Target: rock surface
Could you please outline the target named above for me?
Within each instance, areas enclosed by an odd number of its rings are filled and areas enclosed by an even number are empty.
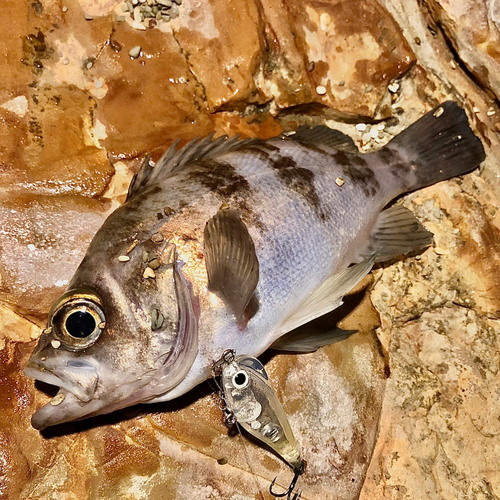
[[[276,456],[225,428],[214,391],[207,383],[174,403],[129,409],[114,415],[49,430],[42,435],[29,425],[33,411],[48,400],[47,388],[36,386],[22,372],[53,300],[63,291],[92,237],[109,212],[124,200],[128,182],[148,151],[155,160],[176,137],[184,141],[210,132],[270,137],[303,123],[323,123],[348,133],[364,152],[378,148],[432,107],[449,98],[461,103],[486,147],[487,159],[480,171],[410,194],[403,201],[436,236],[432,247],[418,255],[380,266],[360,290],[349,297],[344,307],[323,321],[359,331],[348,339],[305,356],[263,356],[268,371],[309,464],[299,483],[304,499],[492,499],[500,497],[500,395],[498,323],[500,319],[500,146],[498,62],[500,8],[494,0],[398,0],[320,1],[183,0],[176,19],[142,31],[119,19],[122,13],[120,0],[48,0],[22,4],[9,0],[2,6],[0,114],[0,499],[241,499],[270,498],[267,487],[276,475],[280,486],[287,486],[292,473]],[[130,49],[140,46],[139,57],[130,57]]]

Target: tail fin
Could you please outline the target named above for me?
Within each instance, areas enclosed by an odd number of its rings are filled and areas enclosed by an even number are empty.
[[[429,112],[397,136],[386,147],[391,150],[396,149],[411,166],[413,175],[409,176],[407,189],[411,190],[421,188],[474,170],[485,158],[485,153],[480,139],[476,137],[470,128],[466,114],[455,102],[447,101]]]

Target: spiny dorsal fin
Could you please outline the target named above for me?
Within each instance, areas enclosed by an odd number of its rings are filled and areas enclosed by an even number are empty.
[[[407,253],[425,248],[432,242],[433,234],[426,229],[415,217],[411,211],[401,206],[393,206],[381,212],[374,228],[371,234],[367,247],[360,256],[365,257],[377,252],[376,262],[382,262]]]
[[[214,133],[213,133],[202,139],[198,138],[193,139],[180,149],[176,149],[180,140],[176,140],[166,151],[153,168],[149,163],[149,154],[146,158],[139,171],[132,180],[128,190],[127,201],[145,188],[165,179],[174,173],[180,171],[185,167],[201,159],[212,158],[218,155],[238,150],[253,143],[260,142],[260,139],[242,139],[238,136],[230,138],[226,135],[213,139]]]
[[[337,130],[331,129],[325,126],[321,125],[316,127],[304,126],[300,127],[293,133],[283,135],[284,138],[303,143],[306,145],[310,144],[319,147],[326,146],[333,149],[353,153],[359,153],[359,151],[350,137]]]
[[[208,278],[208,286],[209,290],[219,295],[235,315],[239,322],[244,322],[244,312],[252,297],[258,284],[259,274],[259,265],[253,241],[245,225],[241,220],[236,210],[229,209],[219,211],[206,225],[204,233],[205,259]]]

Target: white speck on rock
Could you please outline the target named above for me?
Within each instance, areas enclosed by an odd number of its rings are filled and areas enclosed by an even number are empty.
[[[320,85],[316,87],[316,91],[318,95],[325,95],[327,91],[326,87],[322,85]]]
[[[26,96],[18,96],[4,103],[0,107],[14,113],[20,117],[24,117],[28,111],[28,102]]]

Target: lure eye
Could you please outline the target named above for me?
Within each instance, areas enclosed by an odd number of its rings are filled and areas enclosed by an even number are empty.
[[[73,295],[69,294],[61,299],[55,306],[54,311],[51,316],[51,320],[54,336],[69,350],[77,351],[88,347],[94,344],[99,337],[105,325],[105,316],[98,297],[90,294],[81,295],[75,294]]]
[[[245,388],[248,384],[249,380],[248,376],[246,372],[242,370],[240,370],[234,375],[232,380],[233,386],[237,389],[241,389]]]

